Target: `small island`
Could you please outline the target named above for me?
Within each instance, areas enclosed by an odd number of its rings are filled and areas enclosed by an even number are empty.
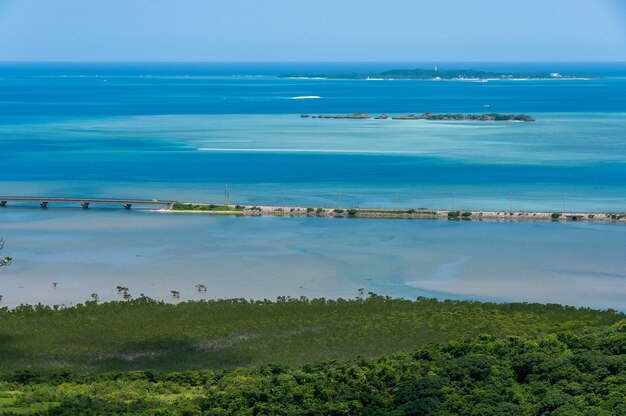
[[[410,114],[390,117],[389,115],[384,113],[374,117],[366,113],[343,114],[335,115],[330,114],[318,115],[301,114],[302,118],[339,119],[355,119],[359,120],[372,119],[377,119],[382,120],[390,118],[394,120],[423,120],[446,121],[499,121],[522,122],[530,122],[535,121],[535,118],[527,114],[504,114],[496,113],[474,114],[464,114],[460,113],[448,114],[439,114],[427,112],[420,115]]]
[[[329,119],[369,119],[373,118],[372,116],[366,113],[356,113],[352,114],[337,114],[339,115],[326,114],[315,116],[311,116],[312,118]],[[307,113],[300,116],[303,117],[308,117]]]
[[[501,114],[497,113],[475,114],[444,114],[424,113],[420,115],[409,114],[411,115],[392,117],[396,120],[430,120],[453,121],[516,121],[529,122],[536,121],[533,117],[527,114]]]
[[[334,79],[357,80],[447,80],[470,81],[505,80],[521,80],[526,79],[531,80],[560,79],[575,79],[590,78],[582,75],[566,74],[561,74],[557,72],[499,72],[483,71],[471,69],[451,70],[444,70],[436,68],[432,69],[414,69],[410,70],[396,69],[375,73],[295,73],[279,75],[282,78]]]

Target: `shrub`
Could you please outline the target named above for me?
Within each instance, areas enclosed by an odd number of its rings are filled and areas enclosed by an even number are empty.
[[[173,209],[176,210],[192,210],[193,208],[192,204],[188,204],[177,202],[176,201],[173,205]]]
[[[471,217],[472,213],[471,211],[463,211],[461,215],[462,217],[466,218]]]
[[[448,215],[448,219],[458,219],[461,214],[461,212],[459,211],[449,211],[447,215]]]
[[[555,220],[560,218],[562,215],[562,213],[558,212],[554,212],[551,214],[551,218]]]
[[[355,208],[350,208],[348,211],[348,215],[351,216],[355,216],[357,213],[359,211]]]

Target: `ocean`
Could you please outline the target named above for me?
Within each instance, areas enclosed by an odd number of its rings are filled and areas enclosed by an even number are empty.
[[[581,74],[589,79],[466,82],[288,79],[277,75],[296,72],[354,72],[429,67],[437,63],[62,64],[0,63],[0,194],[174,199],[187,201],[223,202],[224,186],[229,186],[231,203],[283,205],[570,211],[626,212],[626,63],[438,63],[438,67],[504,71],[540,71]],[[295,295],[352,296],[356,286],[395,296],[427,295],[488,300],[538,301],[626,309],[626,263],[613,248],[626,246],[626,230],[622,224],[592,224],[576,225],[500,223],[455,224],[407,221],[329,221],[306,219],[218,219],[93,209],[88,212],[51,206],[48,211],[15,206],[0,210],[0,236],[8,240],[3,254],[16,258],[13,267],[0,269],[0,293],[6,306],[22,302],[67,303],[83,301],[90,290],[106,293],[126,275],[138,291],[166,299],[172,283],[160,276],[157,257],[137,257],[128,265],[124,253],[168,249],[167,264],[171,281],[193,282],[206,275],[214,296],[255,295]],[[530,123],[375,120],[336,120],[303,118],[299,115],[358,113],[395,114],[446,113],[527,113],[538,120]],[[225,254],[207,263],[197,249],[206,238],[215,243],[206,250]],[[315,288],[300,283],[293,288],[282,283],[304,279],[299,274],[320,280]],[[48,292],[52,280],[84,289]],[[336,257],[361,245],[369,247],[358,254]],[[434,238],[441,242],[424,251],[424,242]],[[388,246],[378,240],[380,235],[396,242]],[[93,222],[116,231],[89,228]],[[552,289],[537,290],[534,279]],[[342,230],[341,238],[328,237]],[[595,256],[572,255],[583,251]]]

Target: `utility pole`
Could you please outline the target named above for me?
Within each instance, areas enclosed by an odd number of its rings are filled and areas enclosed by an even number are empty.
[[[398,192],[399,191],[395,191],[394,204],[394,208],[397,208]]]
[[[341,206],[341,190],[339,190],[338,195],[338,208],[342,207]]]
[[[564,194],[563,197],[563,210],[565,213],[566,209],[566,204],[567,194]]]
[[[512,212],[512,193],[511,191],[509,198],[509,212]]]
[[[452,197],[452,209],[454,212],[455,208],[455,192],[453,192]]]
[[[224,190],[224,205],[229,205],[229,189],[228,185],[225,185]]]
[[[283,188],[282,197],[282,203],[283,207],[286,206],[285,203],[285,188]]]

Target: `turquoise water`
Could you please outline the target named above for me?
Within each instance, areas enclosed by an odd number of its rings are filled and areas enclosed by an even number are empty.
[[[284,203],[299,205],[392,206],[469,209],[583,210],[620,211],[626,209],[626,113],[596,113],[585,115],[566,113],[534,113],[538,121],[531,123],[503,123],[372,120],[333,120],[303,119],[296,115],[183,115],[91,117],[0,125],[0,137],[5,155],[0,179],[5,194],[33,194],[119,196],[185,200],[221,201],[224,185],[230,185],[232,202],[254,204],[280,204]]]
[[[229,185],[234,203],[283,203],[306,205],[346,205],[478,209],[625,210],[626,199],[626,64],[518,64],[519,69],[606,76],[587,80],[458,82],[405,81],[300,80],[276,78],[277,74],[304,70],[304,64],[259,64],[115,65],[5,64],[0,67],[0,144],[3,153],[0,186],[4,193],[50,194],[220,200],[224,185]],[[371,120],[324,120],[299,118],[300,113],[348,113],[357,111],[399,114],[428,112],[528,112],[538,119],[533,123],[502,123]],[[311,70],[339,72],[416,66],[420,64],[316,64]],[[513,70],[512,64],[472,64],[479,70]],[[317,95],[320,99],[292,99]]]
[[[402,207],[583,211],[626,211],[626,64],[472,64],[472,68],[486,70],[532,70],[589,75],[589,80],[459,82],[278,79],[277,74],[304,71],[353,72],[430,66],[430,64],[355,64],[0,64],[0,194],[151,198],[219,202],[228,184],[231,203],[320,206]],[[46,212],[14,206],[0,211],[0,235],[7,239],[6,254],[17,258],[14,267],[0,271],[0,291],[6,304],[37,301],[64,303],[81,301],[94,290],[106,296],[122,275],[137,291],[166,298],[172,282],[185,282],[185,293],[206,270],[215,296],[296,295],[351,296],[359,286],[398,296],[431,295],[501,300],[551,301],[622,309],[626,263],[614,247],[623,247],[625,230],[622,224],[589,225],[331,221],[300,219],[216,219],[96,210],[85,212],[53,207]],[[532,123],[495,123],[379,120],[324,120],[299,117],[301,113],[419,113],[424,112],[472,112],[529,113],[538,120]],[[216,242],[206,250],[222,254],[230,261],[204,260],[200,251],[206,239]],[[299,273],[316,281],[310,286],[298,276],[296,288],[286,284]],[[49,292],[52,279],[62,281],[65,291]],[[125,257],[137,249],[141,259]],[[468,67],[458,62],[449,68]]]

